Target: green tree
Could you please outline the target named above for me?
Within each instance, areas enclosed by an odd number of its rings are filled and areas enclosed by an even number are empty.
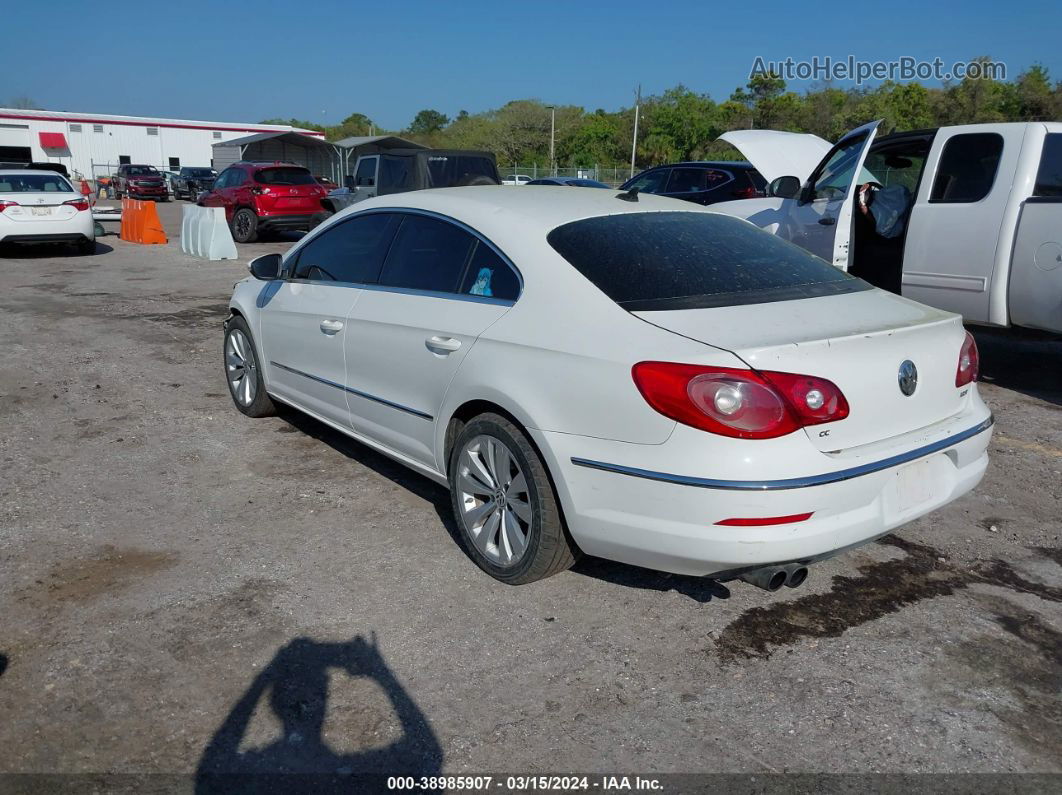
[[[438,132],[444,128],[450,121],[447,116],[438,111],[429,109],[424,109],[417,113],[409,127],[408,132],[419,135],[430,135]]]

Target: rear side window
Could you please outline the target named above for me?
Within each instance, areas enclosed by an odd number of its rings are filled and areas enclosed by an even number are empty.
[[[390,249],[380,279],[380,285],[438,292],[456,292],[476,238],[452,223],[424,216],[406,215]]]
[[[280,166],[261,169],[255,173],[255,182],[266,185],[317,185],[316,181],[308,169],[296,167],[286,167]]]
[[[1046,134],[1034,191],[1034,196],[1047,197],[1062,197],[1062,133]]]
[[[955,135],[945,143],[940,158],[929,201],[944,203],[970,203],[980,201],[988,195],[994,182],[1004,144],[1002,136],[995,133],[972,133]]]
[[[295,266],[293,277],[315,281],[329,281],[355,283],[376,283],[385,255],[401,217],[387,212],[355,216],[324,231],[301,249]]]
[[[667,193],[692,192],[706,191],[720,186],[731,180],[729,175],[719,170],[700,168],[673,168],[666,190]]]
[[[477,241],[476,247],[459,289],[459,293],[513,301],[517,298],[520,288],[520,283],[516,274],[502,258],[489,246],[481,241]]]
[[[611,299],[629,311],[649,311],[743,305],[821,296],[870,289],[870,285],[841,271],[803,249],[736,218],[712,213],[682,212],[649,212],[619,214],[580,220],[558,227],[548,234],[548,243],[565,259]]]
[[[413,158],[381,155],[380,160],[378,193],[381,195],[412,190],[413,186],[412,172]]]
[[[426,159],[431,187],[449,187],[498,182],[495,165],[488,158],[463,155],[429,155]]]

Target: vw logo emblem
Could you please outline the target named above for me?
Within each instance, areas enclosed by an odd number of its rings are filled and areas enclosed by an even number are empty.
[[[901,392],[906,396],[911,396],[916,390],[918,379],[917,369],[913,362],[909,360],[905,360],[899,367],[898,376],[898,381]]]

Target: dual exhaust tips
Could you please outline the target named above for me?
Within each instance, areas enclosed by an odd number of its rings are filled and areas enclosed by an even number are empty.
[[[740,575],[741,580],[760,588],[771,592],[776,591],[784,585],[793,588],[802,585],[808,576],[808,569],[806,565],[796,563],[779,566],[770,566],[752,570]]]

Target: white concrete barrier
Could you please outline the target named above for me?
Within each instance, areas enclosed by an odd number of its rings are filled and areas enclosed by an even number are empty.
[[[186,204],[182,206],[181,249],[186,254],[210,260],[237,259],[237,251],[224,215],[224,209],[219,207],[204,207]]]

